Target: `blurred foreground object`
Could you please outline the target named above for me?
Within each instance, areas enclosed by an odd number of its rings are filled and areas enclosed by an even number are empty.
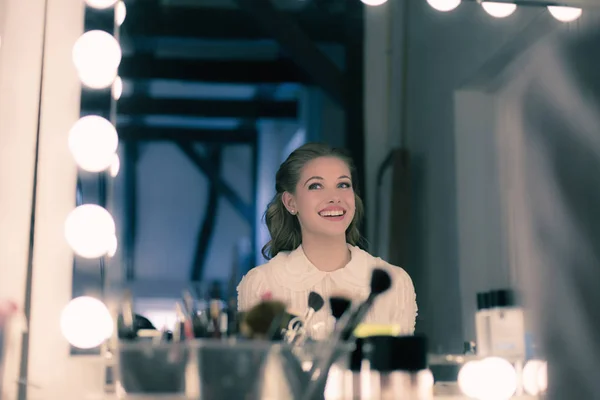
[[[506,194],[508,223],[511,227],[511,241],[514,246],[514,269],[518,273],[529,307],[534,313],[542,349],[548,361],[548,400],[600,398],[600,382],[597,378],[597,367],[600,363],[600,307],[600,228],[600,184],[598,178],[600,170],[600,55],[600,28],[585,25],[583,19],[581,24],[572,30],[561,30],[528,52],[527,58],[512,75],[503,94],[505,110],[504,118],[508,127],[501,151],[505,160],[502,173],[509,177],[502,189]]]

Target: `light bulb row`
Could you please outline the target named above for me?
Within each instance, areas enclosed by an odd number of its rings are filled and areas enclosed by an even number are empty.
[[[117,73],[121,60],[121,47],[113,35],[103,31],[94,30],[84,33],[75,43],[72,54],[75,67],[82,83],[92,89],[104,89],[112,85],[112,96],[117,100],[120,96],[122,89],[122,83]],[[115,127],[109,120],[97,115],[91,115],[80,118],[69,131],[68,144],[71,153],[78,166],[86,171],[98,173],[108,170],[113,177],[117,176],[120,164],[117,152],[119,138]],[[116,228],[112,215],[103,207],[93,204],[84,204],[74,209],[67,217],[65,224],[65,234],[67,242],[77,255],[90,259],[114,255],[117,248]],[[60,321],[61,333],[72,346],[83,349],[89,349],[99,346],[114,334],[114,321],[106,305],[100,300],[92,297],[82,296],[71,300],[62,311]],[[88,6],[98,9],[107,9],[114,6],[116,27],[121,25],[125,18],[125,4],[120,0],[85,0]]]
[[[482,8],[490,15],[496,18],[504,18],[513,14],[517,10],[517,5],[513,3],[498,2],[490,1],[482,1],[481,4]],[[556,19],[562,22],[572,22],[576,20],[581,16],[583,12],[581,8],[562,6],[547,6],[549,13]],[[430,6],[439,11],[444,12],[452,11],[460,5],[462,0],[427,0]]]
[[[529,395],[537,396],[545,392],[548,386],[547,373],[547,363],[541,360],[533,359],[528,361],[519,374],[515,368],[509,361],[499,357],[488,357],[481,360],[469,361],[462,366],[459,372],[457,382],[464,395],[472,399],[481,400],[508,400],[516,393],[519,387]]]

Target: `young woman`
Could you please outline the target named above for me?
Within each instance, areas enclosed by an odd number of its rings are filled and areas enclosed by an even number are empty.
[[[312,326],[308,328],[313,337],[323,337],[331,330],[335,321],[328,306],[328,297],[335,294],[342,294],[354,300],[364,300],[370,292],[370,277],[373,268],[378,267],[388,271],[392,279],[392,288],[378,298],[365,322],[384,324],[398,324],[404,334],[413,334],[417,312],[416,297],[412,280],[402,268],[391,265],[357,247],[360,237],[358,226],[364,212],[362,201],[354,189],[355,178],[353,161],[342,152],[322,144],[310,143],[295,150],[280,167],[276,175],[276,194],[266,210],[265,221],[272,239],[262,249],[263,256],[270,261],[249,271],[238,286],[238,308],[243,312],[258,303],[264,295],[286,302],[289,308],[299,315],[303,315],[307,308],[308,295],[312,291],[319,293],[326,301],[326,305],[312,319]]]

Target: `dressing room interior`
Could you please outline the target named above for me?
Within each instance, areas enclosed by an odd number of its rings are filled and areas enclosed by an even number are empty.
[[[586,400],[599,399],[600,313],[600,7],[596,0],[0,0],[0,400],[390,400]]]

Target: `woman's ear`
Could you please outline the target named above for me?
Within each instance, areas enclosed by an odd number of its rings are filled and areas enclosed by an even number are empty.
[[[294,196],[290,193],[285,191],[282,195],[282,202],[284,206],[290,214],[295,215],[297,212],[297,207],[296,202]]]

